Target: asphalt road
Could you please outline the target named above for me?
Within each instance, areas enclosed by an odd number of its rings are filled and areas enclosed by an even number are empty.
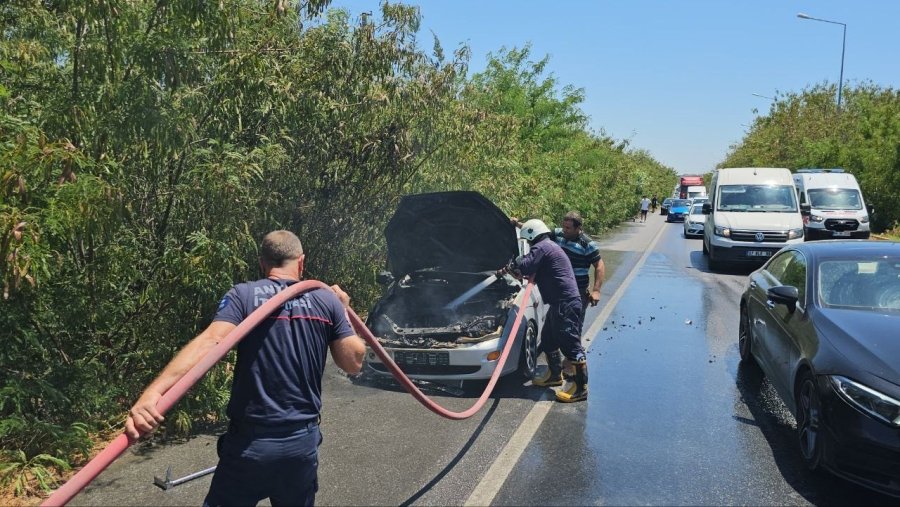
[[[747,273],[709,274],[698,241],[681,238],[681,224],[665,224],[662,216],[652,215],[647,223],[628,223],[600,241],[608,272],[601,305],[589,310],[584,330],[588,333],[591,397],[587,403],[564,405],[547,401],[547,391],[523,385],[523,380],[512,375],[503,379],[485,409],[467,421],[447,421],[431,413],[393,383],[370,375],[352,381],[330,365],[326,371],[319,481],[318,505],[426,505],[495,504],[499,505],[776,504],[886,504],[894,501],[837,479],[812,475],[803,469],[794,440],[793,420],[764,378],[738,365],[736,307]],[[135,446],[72,501],[71,505],[200,505],[210,484],[210,475],[163,492],[152,484],[171,465],[174,478],[216,465],[214,432],[176,443]],[[459,411],[471,405],[481,392],[474,388],[462,392],[433,385],[422,388],[446,407]]]

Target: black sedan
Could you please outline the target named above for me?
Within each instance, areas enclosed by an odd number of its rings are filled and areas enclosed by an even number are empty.
[[[661,204],[660,209],[660,214],[663,215],[667,215],[669,210],[669,208],[673,200],[673,198],[665,198]]]
[[[804,461],[810,469],[824,468],[842,477],[887,494],[900,496],[900,243],[872,241],[836,241],[799,244],[781,250],[758,270],[752,273],[740,303],[739,349],[742,362],[760,366],[796,419],[799,447]]]

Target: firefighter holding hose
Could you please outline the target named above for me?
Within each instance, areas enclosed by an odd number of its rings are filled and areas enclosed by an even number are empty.
[[[364,342],[354,334],[346,315],[350,297],[336,285],[330,289],[313,289],[292,299],[239,342],[230,400],[226,411],[230,419],[228,430],[218,441],[219,463],[203,505],[253,505],[265,498],[270,498],[273,505],[313,505],[317,489],[318,447],[322,439],[318,424],[321,405],[321,387],[327,352],[331,352],[335,364],[351,375],[360,372],[365,351]],[[281,230],[266,234],[260,246],[259,264],[266,278],[236,285],[222,298],[212,323],[177,354],[154,382],[149,385],[130,411],[126,423],[126,433],[134,439],[156,428],[164,419],[156,407],[161,396],[253,311],[283,289],[301,280],[305,258],[300,240],[292,232]]]
[[[586,400],[588,392],[588,377],[585,351],[581,343],[582,311],[582,298],[577,286],[571,262],[565,252],[551,237],[553,233],[542,220],[531,219],[521,225],[520,237],[528,241],[531,246],[529,253],[514,260],[499,270],[497,274],[510,273],[533,277],[544,301],[549,307],[542,331],[540,353],[545,352],[548,362],[548,370],[545,375],[533,379],[533,386],[561,386],[563,381],[560,350],[565,357],[567,365],[574,368],[574,381],[568,386],[556,392],[556,399],[561,402],[576,402]]]

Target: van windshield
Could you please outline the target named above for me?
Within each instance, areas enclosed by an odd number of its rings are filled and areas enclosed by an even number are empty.
[[[797,206],[794,186],[784,185],[723,185],[718,189],[717,210],[722,211],[770,212],[797,212]]]
[[[844,210],[858,210],[862,209],[862,204],[859,191],[855,189],[841,188],[821,188],[807,190],[811,207],[817,209]]]

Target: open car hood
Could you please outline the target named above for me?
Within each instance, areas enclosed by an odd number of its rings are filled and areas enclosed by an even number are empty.
[[[411,195],[402,198],[395,213],[385,229],[388,253],[388,268],[396,278],[421,269],[439,267],[445,271],[458,271],[475,272],[495,270],[506,264],[518,251],[514,227],[505,213],[479,193],[468,191],[453,191]]]

